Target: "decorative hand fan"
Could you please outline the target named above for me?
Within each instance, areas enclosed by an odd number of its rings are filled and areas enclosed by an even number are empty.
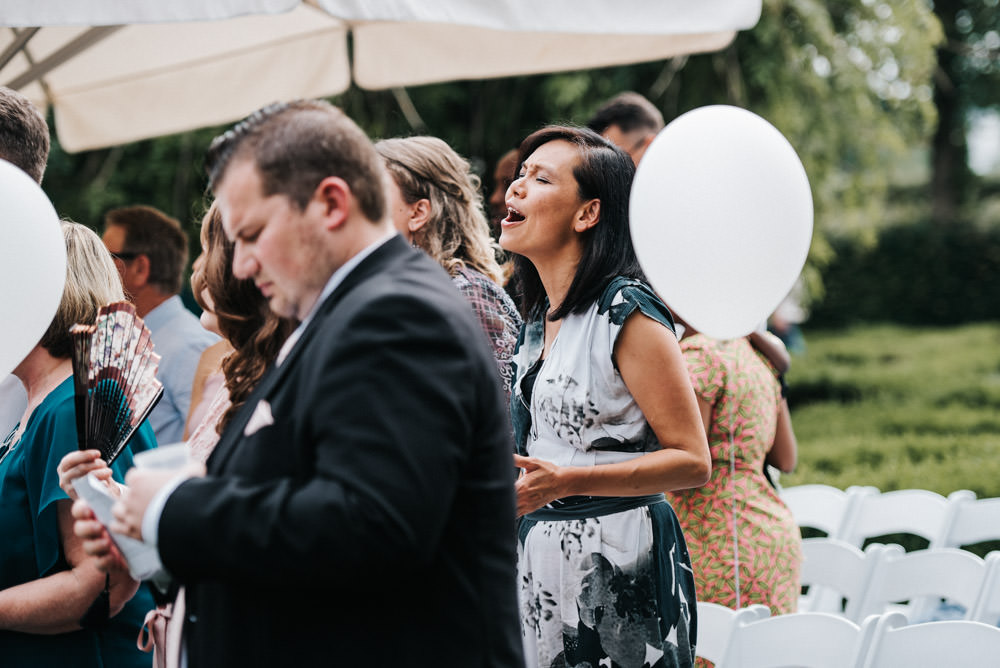
[[[121,452],[162,395],[162,384],[155,377],[160,356],[154,352],[149,331],[131,303],[118,301],[101,308],[95,325],[74,325],[70,330],[74,345],[73,368],[78,444],[80,449],[99,449],[103,459],[110,465]]]

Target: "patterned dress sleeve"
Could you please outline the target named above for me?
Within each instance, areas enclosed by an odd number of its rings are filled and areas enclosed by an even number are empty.
[[[598,314],[607,314],[613,330],[610,342],[612,356],[621,328],[630,315],[638,311],[667,327],[671,332],[676,333],[672,315],[666,306],[650,287],[640,280],[622,277],[618,277],[611,280],[598,299]]]
[[[503,289],[483,274],[466,268],[453,278],[453,282],[469,303],[476,315],[484,332],[491,344],[506,395],[510,398],[513,380],[512,362],[521,324],[521,319],[513,302]]]
[[[725,391],[727,381],[725,366],[721,364],[705,338],[699,335],[695,335],[681,342],[682,351],[692,384],[698,397],[710,405],[714,405]]]

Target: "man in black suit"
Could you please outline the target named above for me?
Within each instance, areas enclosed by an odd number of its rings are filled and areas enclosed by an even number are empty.
[[[115,529],[157,544],[165,569],[187,588],[185,647],[189,666],[522,666],[516,602],[512,452],[495,361],[474,315],[437,264],[396,236],[386,214],[383,166],[370,141],[350,119],[326,102],[296,102],[263,108],[214,141],[206,161],[227,236],[235,241],[234,275],[253,279],[275,312],[302,322],[222,437],[207,464],[207,476],[168,481],[162,472],[134,469],[126,480],[131,491],[116,507]]]

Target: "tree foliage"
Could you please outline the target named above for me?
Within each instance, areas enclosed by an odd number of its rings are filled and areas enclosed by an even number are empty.
[[[738,34],[732,45],[720,52],[635,65],[565,73],[430,85],[399,92],[352,89],[332,99],[374,137],[424,133],[440,136],[471,160],[489,186],[494,161],[531,131],[551,122],[582,123],[604,99],[625,89],[643,93],[663,110],[666,120],[702,105],[724,103],[746,107],[770,121],[789,139],[803,161],[813,189],[818,230],[866,227],[886,205],[889,167],[900,151],[925,141],[936,123],[931,84],[942,29],[929,6],[920,0],[890,3],[882,0],[765,0],[761,19],[755,28]],[[104,210],[116,205],[143,202],[161,208],[184,221],[196,221],[206,202],[200,159],[217,127],[100,151],[69,155],[55,148],[45,186],[60,213],[98,227]],[[822,264],[829,248],[818,233],[812,264]]]
[[[939,113],[939,123],[932,142],[932,178],[931,189],[934,219],[939,223],[950,223],[962,216],[964,208],[973,202],[978,183],[968,166],[968,150],[967,139],[969,112],[975,109],[1000,108],[1000,14],[997,10],[998,0],[935,0],[934,10],[942,23],[946,37],[937,52],[938,66],[935,78],[934,100]]]

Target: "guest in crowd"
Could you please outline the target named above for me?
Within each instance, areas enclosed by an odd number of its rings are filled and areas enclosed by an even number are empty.
[[[506,199],[506,192],[516,176],[518,151],[514,148],[509,150],[500,157],[495,165],[493,177],[493,188],[487,200],[489,208],[491,226],[493,227],[496,235],[500,235],[500,223],[507,216]]]
[[[57,464],[66,453],[78,450],[71,357],[73,343],[68,329],[75,323],[94,323],[100,306],[125,299],[116,267],[97,235],[82,225],[65,221],[62,225],[67,255],[66,283],[60,305],[46,333],[14,371],[25,387],[28,403],[22,418],[0,446],[0,532],[4,535],[0,552],[0,664],[14,666],[149,666],[149,659],[134,646],[145,612],[154,605],[149,593],[120,568],[106,574],[84,553],[83,541],[74,534],[70,499],[60,490]],[[132,452],[156,447],[152,429],[145,422],[107,473],[119,481],[132,463]],[[80,625],[88,611],[88,626]]]
[[[275,312],[301,323],[226,429],[208,461],[207,476],[183,479],[138,469],[128,475],[129,492],[115,507],[114,529],[155,544],[165,567],[187,588],[184,645],[188,666],[288,665],[473,666],[512,668],[521,664],[515,603],[514,494],[510,471],[510,443],[495,359],[471,310],[436,263],[408,246],[389,222],[385,205],[385,169],[369,138],[339,110],[321,101],[296,101],[262,108],[214,141],[206,161],[227,237],[235,241],[233,275],[254,281]],[[106,535],[96,530],[84,503],[73,508],[88,549],[106,564],[115,561]],[[387,631],[381,620],[411,602],[417,612]]]
[[[41,185],[50,147],[49,129],[42,113],[23,95],[5,86],[0,86],[0,158],[9,162],[25,172]],[[0,434],[6,434],[17,421],[24,411],[27,401],[22,384],[16,376],[0,377]]]
[[[181,441],[190,408],[190,398],[195,371],[203,350],[218,341],[218,337],[202,328],[196,316],[184,307],[179,295],[187,260],[187,239],[179,222],[154,208],[140,205],[114,209],[106,214],[103,241],[114,257],[126,292],[149,329],[157,352],[161,357],[158,376],[163,385],[163,396],[149,417],[159,444],[165,445]]]
[[[522,309],[526,322],[515,358],[515,386],[511,404],[516,442],[515,464],[524,470],[516,485],[521,522],[519,534],[519,576],[522,629],[529,666],[576,665],[641,665],[648,652],[663,657],[664,665],[691,666],[694,660],[696,617],[694,581],[682,530],[661,492],[705,484],[710,466],[707,442],[669,311],[645,282],[629,238],[627,208],[634,167],[628,155],[588,129],[548,126],[524,139],[519,152],[519,175],[507,191],[508,216],[502,221],[501,246],[516,255],[517,275],[524,297]]]
[[[294,326],[294,322],[276,315],[251,280],[236,279],[231,271],[235,244],[225,236],[218,208],[213,204],[203,218],[201,230],[202,253],[196,261],[191,283],[196,300],[202,308],[201,322],[204,327],[220,335],[228,351],[219,364],[221,383],[207,400],[203,413],[187,441],[193,462],[206,463],[221,434],[275,358]],[[155,640],[156,658],[154,666],[179,667],[180,631],[183,622],[184,594],[182,589],[175,597],[164,595],[170,602],[159,605],[153,618],[148,620],[151,640]],[[91,471],[107,479],[106,464],[91,451],[68,453],[59,464],[60,486],[75,499],[72,484],[74,479]]]
[[[782,396],[776,368],[744,338],[725,341],[714,340],[687,326],[681,344],[709,440],[712,458],[712,475],[706,486],[667,493],[682,524],[694,566],[698,598],[733,608],[756,603],[769,606],[774,614],[795,612],[800,592],[799,573],[801,558],[801,533],[790,511],[765,476],[765,463],[787,473],[796,465],[796,441],[786,400]]]
[[[382,157],[390,175],[388,208],[395,227],[411,245],[421,248],[448,272],[454,284],[472,306],[493,348],[505,392],[510,396],[511,382],[511,361],[521,322],[516,306],[503,288],[503,272],[497,260],[498,248],[491,237],[484,212],[478,177],[471,173],[469,163],[442,140],[434,137],[423,136],[382,140],[376,144],[376,149]]]
[[[664,128],[664,120],[661,112],[646,97],[631,91],[626,91],[609,99],[597,109],[587,123],[588,127],[596,132],[626,152],[637,166],[656,135]]]

